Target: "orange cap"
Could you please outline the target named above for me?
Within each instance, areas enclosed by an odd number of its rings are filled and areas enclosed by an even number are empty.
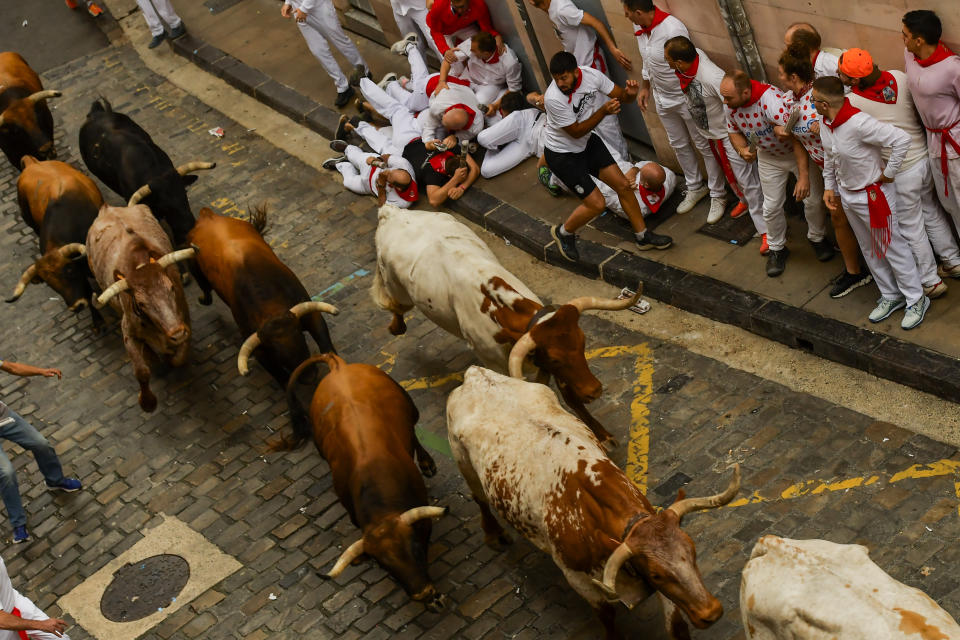
[[[871,56],[867,51],[857,48],[853,48],[846,51],[842,54],[839,69],[846,76],[857,79],[863,78],[871,74],[874,68],[874,64]]]

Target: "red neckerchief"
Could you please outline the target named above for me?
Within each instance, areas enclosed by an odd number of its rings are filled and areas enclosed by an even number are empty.
[[[689,68],[686,73],[675,70],[675,73],[679,80],[681,89],[685,92],[692,81],[696,76],[699,64],[699,54],[697,56]]]
[[[871,235],[871,248],[875,257],[884,257],[891,241],[891,233],[889,225],[889,219],[891,215],[889,204],[881,188],[883,183],[879,181],[864,188],[869,200],[867,200]]]
[[[495,64],[499,62],[500,58],[499,51],[495,49],[492,55],[487,59],[481,61],[487,64]]]
[[[656,213],[663,203],[665,194],[665,186],[662,185],[658,191],[650,191],[638,182],[638,191],[643,201],[651,211],[651,213]],[[648,199],[651,195],[657,198],[654,203]]]
[[[465,130],[469,129],[472,125],[475,119],[476,113],[473,109],[466,105],[462,103],[457,103],[447,108],[444,112],[445,114],[454,109],[461,109],[467,112],[468,116],[468,120],[466,124],[463,128]]]
[[[733,109],[734,112],[741,108],[746,108],[754,105],[771,86],[771,85],[751,80],[751,95],[747,102],[736,109]]]
[[[419,197],[417,184],[412,178],[407,188],[402,190],[398,187],[394,185],[393,187],[398,196],[406,202],[415,202]]]
[[[933,65],[954,55],[954,52],[947,47],[941,40],[931,56],[922,60],[914,56],[916,63],[922,67],[928,67]]]
[[[852,88],[853,93],[864,98],[877,102],[887,104],[895,104],[898,96],[898,86],[895,77],[887,71],[882,71],[880,76],[875,84],[865,89],[857,87]],[[884,91],[889,87],[892,91],[892,99],[890,99],[890,91]]]
[[[431,96],[439,83],[439,75],[434,75],[427,82],[425,90],[427,96]],[[469,80],[461,79],[455,76],[448,76],[446,80],[447,84],[454,84],[469,87],[471,84]]]
[[[649,27],[644,27],[634,33],[636,36],[649,35],[655,27],[659,25],[665,19],[670,16],[670,14],[661,10],[657,6],[654,9],[654,17]]]
[[[811,62],[811,66],[815,68],[816,62],[817,60],[821,52],[822,51],[818,49],[814,56],[812,61]]]
[[[822,121],[833,131],[844,123],[860,111],[850,103],[848,99],[844,99],[843,105],[831,122],[827,122],[825,118]]]
[[[24,629],[16,632],[18,636],[22,640],[29,640],[27,633]],[[11,612],[11,615],[15,616],[22,619],[22,614],[18,608],[14,607]]]
[[[442,175],[447,175],[445,169],[445,163],[447,159],[456,155],[451,151],[444,151],[446,152],[437,153],[430,157],[428,161],[431,167],[438,173]]]
[[[583,75],[579,68],[577,70],[577,80],[573,88],[568,95],[568,104],[572,102],[572,98],[578,88],[581,86],[582,82]]]

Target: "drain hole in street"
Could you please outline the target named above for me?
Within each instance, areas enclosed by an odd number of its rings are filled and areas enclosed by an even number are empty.
[[[100,605],[101,612],[106,619],[115,622],[127,622],[141,619],[169,606],[186,585],[190,575],[189,563],[179,555],[163,554],[150,557],[132,564],[128,564],[115,571],[112,581],[103,594]]]
[[[813,343],[807,339],[797,338],[797,346],[801,349],[812,353],[814,350]]]

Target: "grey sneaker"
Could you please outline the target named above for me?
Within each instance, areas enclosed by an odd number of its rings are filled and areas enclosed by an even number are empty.
[[[889,317],[893,312],[906,306],[905,300],[889,300],[882,297],[878,299],[877,306],[869,315],[868,318],[872,323],[877,323]]]
[[[905,330],[909,330],[918,326],[923,320],[926,312],[930,305],[930,299],[926,296],[916,303],[907,307],[900,327]]]
[[[558,249],[563,257],[569,261],[574,262],[579,262],[579,254],[576,245],[576,234],[566,235],[560,235],[560,225],[555,225],[550,231],[552,238],[556,241]]]
[[[651,230],[647,229],[644,237],[642,240],[634,238],[638,249],[643,251],[652,249],[663,250],[669,248],[672,244],[672,237],[655,233]]]
[[[392,44],[390,50],[393,54],[407,56],[407,47],[412,44],[412,45],[416,46],[418,42],[418,36],[412,32],[406,34],[403,39]]]

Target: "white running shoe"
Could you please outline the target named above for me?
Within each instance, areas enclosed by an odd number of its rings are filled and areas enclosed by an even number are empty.
[[[895,311],[906,306],[905,300],[890,300],[882,297],[878,299],[877,307],[869,314],[868,318],[870,322],[877,323],[887,318]],[[928,299],[924,295],[924,300]]]
[[[926,312],[930,305],[930,299],[925,295],[921,300],[907,308],[901,323],[901,328],[905,330],[909,330],[918,326],[923,320]]]
[[[713,224],[719,221],[724,215],[726,203],[724,198],[720,197],[711,198],[711,203],[707,218],[707,223]]]
[[[705,186],[695,190],[688,190],[683,199],[678,205],[676,210],[678,214],[685,214],[692,210],[697,203],[707,195],[709,194],[709,188]]]
[[[406,34],[403,39],[392,44],[390,50],[393,54],[405,56],[407,55],[407,47],[412,44],[416,47],[418,40],[418,36],[412,32]]]

